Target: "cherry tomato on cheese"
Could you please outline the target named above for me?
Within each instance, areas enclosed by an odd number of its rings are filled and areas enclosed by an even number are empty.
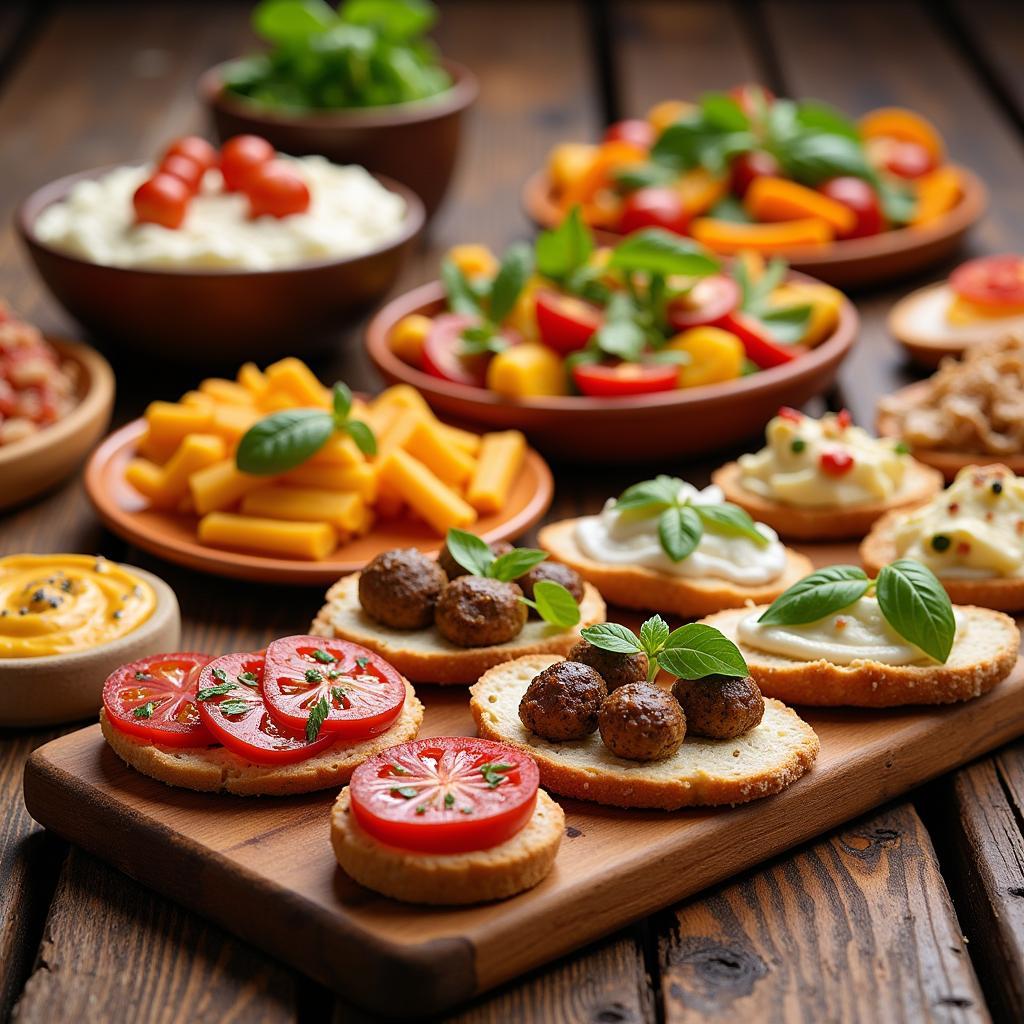
[[[668,320],[674,331],[682,331],[698,326],[713,325],[738,307],[741,297],[740,287],[734,279],[724,274],[715,274],[699,280],[687,294],[672,301],[667,311]]]
[[[167,173],[157,172],[154,176],[141,184],[133,195],[133,202],[137,223],[154,223],[170,229],[178,229],[184,221],[192,193],[188,185],[179,178]]]
[[[819,458],[819,464],[822,472],[829,476],[840,477],[851,471],[854,465],[854,458],[848,453],[841,450],[823,451]]]
[[[778,343],[760,321],[748,314],[736,310],[728,314],[719,321],[718,326],[737,335],[743,343],[747,357],[763,370],[794,360],[801,349]]]
[[[355,769],[350,783],[351,809],[357,823],[374,838],[393,846],[427,853],[450,853],[489,849],[511,838],[527,824],[535,808],[539,778],[537,765],[527,754],[508,745],[469,737],[436,737],[399,744],[374,756]]]
[[[649,149],[655,141],[655,130],[649,121],[640,119],[625,119],[613,123],[607,127],[604,137],[604,141],[622,141],[643,149]]]
[[[950,286],[957,295],[971,303],[994,309],[1006,309],[1024,306],[1024,257],[1012,254],[1003,254],[970,260],[954,270],[950,277]]]
[[[674,189],[661,187],[640,188],[628,195],[623,206],[619,222],[619,230],[626,235],[647,227],[658,227],[681,234],[685,234],[692,215],[685,209],[681,196]]]
[[[208,655],[190,652],[154,655],[120,667],[106,679],[102,694],[103,707],[110,722],[118,730],[161,745],[177,747],[198,747],[211,745],[215,740],[202,723],[196,699],[196,687],[201,671],[212,659]]]
[[[885,224],[878,194],[869,183],[860,178],[852,176],[840,176],[827,180],[818,187],[820,192],[852,210],[856,218],[853,229],[841,237],[848,238],[864,237],[881,233]]]
[[[402,676],[385,660],[364,647],[344,641],[302,635],[283,638],[271,643],[266,652],[262,691],[265,703],[279,725],[303,733],[313,708],[323,708],[327,711],[321,727],[323,732],[350,740],[362,739],[385,732],[401,713],[406,697],[406,688]]]
[[[273,159],[275,155],[274,147],[263,138],[253,135],[240,135],[232,138],[223,144],[220,154],[220,167],[224,180],[225,188],[229,191],[238,191],[243,189],[250,174],[259,166]]]
[[[780,175],[781,171],[779,163],[773,155],[763,150],[752,150],[737,155],[732,161],[730,167],[730,185],[732,192],[739,196],[743,197],[755,179],[761,177],[775,177]]]
[[[159,167],[159,173],[171,175],[183,181],[193,195],[198,192],[205,172],[201,166],[192,160],[184,156],[171,154],[165,157]]]
[[[538,290],[535,295],[536,322],[541,341],[550,348],[565,354],[584,348],[601,324],[603,319],[602,311],[598,307],[575,297],[548,290]]]
[[[243,187],[250,201],[250,213],[252,217],[269,216],[280,218],[305,212],[310,206],[310,194],[307,184],[300,175],[283,161],[271,160],[254,168],[247,176]]]
[[[193,161],[205,171],[217,166],[218,162],[218,155],[216,149],[203,138],[196,136],[185,136],[172,143],[165,152],[163,157],[164,161],[171,156],[181,156]]]
[[[673,390],[677,386],[678,366],[666,363],[645,363],[624,362],[613,365],[594,363],[579,363],[572,368],[572,376],[577,389],[584,395],[591,397],[621,397]]]
[[[276,722],[265,705],[261,691],[265,657],[263,652],[230,654],[216,659],[203,668],[198,683],[197,701],[202,721],[214,738],[230,751],[256,764],[285,764],[298,762],[329,747],[336,740],[335,736],[321,729],[317,738],[309,742],[304,732],[291,731]]]

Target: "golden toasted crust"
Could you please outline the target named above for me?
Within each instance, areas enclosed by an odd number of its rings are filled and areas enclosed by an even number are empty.
[[[605,621],[605,601],[593,586],[586,584],[583,598],[580,603],[581,619],[577,626],[567,630],[558,630],[540,620],[531,618],[518,636],[506,644],[474,648],[463,648],[449,642],[434,628],[407,630],[392,629],[377,623],[364,613],[358,599],[358,573],[339,579],[327,592],[327,601],[316,617],[310,629],[310,634],[347,640],[366,647],[388,660],[397,670],[414,682],[427,682],[439,684],[469,684],[493,666],[520,656],[543,653],[564,654],[577,642],[582,627]]]
[[[737,462],[726,463],[712,474],[712,481],[721,488],[727,500],[745,509],[752,517],[776,530],[782,537],[809,540],[832,540],[863,537],[878,518],[889,510],[914,507],[928,500],[943,488],[943,476],[936,470],[911,459],[902,486],[889,501],[846,507],[804,508],[781,503],[750,492],[741,485],[741,468]]]
[[[702,621],[719,629],[739,646],[762,693],[797,705],[884,707],[907,705],[956,703],[982,695],[1011,673],[1018,658],[1020,635],[1014,620],[1003,613],[973,606],[958,606],[967,618],[967,632],[957,640],[946,664],[892,666],[869,660],[839,666],[823,659],[811,662],[799,661],[750,648],[737,640],[737,625],[744,616],[763,612],[763,607],[718,612]]]
[[[99,713],[103,735],[111,747],[126,763],[140,772],[169,785],[204,792],[223,792],[247,796],[275,796],[304,793],[339,786],[347,782],[355,768],[368,758],[389,747],[415,738],[422,723],[424,708],[407,682],[407,697],[400,716],[386,732],[356,744],[340,742],[300,763],[274,766],[256,765],[222,747],[196,748],[175,748],[157,745],[121,732],[111,724],[104,710]]]
[[[637,566],[609,565],[592,560],[581,551],[575,539],[575,528],[578,518],[551,523],[540,530],[537,542],[558,561],[567,564],[600,590],[603,597],[611,604],[629,608],[652,609],[688,618],[699,617],[724,608],[741,607],[747,602],[770,603],[791,585],[814,570],[808,557],[786,548],[787,566],[778,580],[762,585],[743,585],[712,578],[684,578]]]
[[[715,740],[688,736],[675,754],[659,762],[632,762],[613,755],[596,732],[583,740],[552,743],[526,730],[518,716],[519,703],[533,676],[562,658],[532,655],[491,669],[471,689],[470,705],[480,736],[514,745],[529,753],[538,763],[542,784],[553,792],[613,806],[667,809],[742,803],[779,792],[810,769],[820,749],[816,733],[794,711],[775,700],[766,700],[764,717],[760,725],[734,740]]]
[[[1016,612],[1024,610],[1024,578],[995,577],[978,579],[939,578],[954,604],[971,604],[1007,612]],[[894,540],[894,531],[903,511],[897,511],[887,514],[877,521],[859,548],[861,560],[869,574],[876,576],[882,567],[899,557]]]
[[[441,905],[470,904],[506,898],[537,885],[552,869],[565,829],[564,811],[543,790],[539,790],[534,814],[521,831],[505,842],[489,849],[455,854],[422,854],[385,845],[366,833],[350,813],[350,793],[347,787],[340,794],[331,812],[331,839],[338,864],[359,884],[390,897],[408,902]]]

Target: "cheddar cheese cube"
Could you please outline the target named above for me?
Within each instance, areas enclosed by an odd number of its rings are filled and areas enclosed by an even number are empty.
[[[380,462],[379,475],[382,484],[386,483],[422,518],[439,534],[444,536],[451,527],[463,528],[471,525],[477,518],[476,510],[421,462],[402,449],[395,449]]]
[[[513,483],[520,472],[525,457],[526,447],[524,435],[518,431],[505,431],[483,435],[477,466],[466,492],[467,501],[478,511],[485,514],[498,512],[504,507]]]
[[[290,522],[222,512],[213,512],[200,519],[198,526],[198,535],[201,542],[212,546],[253,552],[266,555],[315,561],[324,559],[333,552],[337,544],[337,537],[334,528],[326,522]]]

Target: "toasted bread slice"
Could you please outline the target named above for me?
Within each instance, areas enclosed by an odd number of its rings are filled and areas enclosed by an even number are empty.
[[[363,830],[350,811],[350,793],[347,787],[340,794],[331,812],[331,841],[338,864],[359,884],[390,897],[408,902],[441,905],[471,904],[507,898],[536,885],[551,872],[565,829],[564,811],[542,790],[538,791],[535,810],[524,828],[503,843],[485,850],[448,854],[424,854],[393,847],[382,843]]]
[[[742,470],[737,462],[726,463],[712,474],[712,482],[721,488],[726,500],[742,507],[756,520],[770,526],[785,538],[809,540],[833,540],[863,537],[880,516],[891,510],[914,507],[933,497],[944,485],[941,472],[915,461],[910,461],[901,486],[888,501],[853,506],[808,508],[785,504],[750,492],[741,485]]]
[[[938,577],[954,604],[971,604],[1007,612],[1024,611],[1024,577],[994,577],[970,579]],[[893,535],[901,513],[897,511],[885,515],[877,521],[859,547],[860,558],[867,572],[875,577],[882,567],[899,557]]]
[[[176,748],[158,745],[122,732],[111,724],[103,709],[100,713],[101,730],[110,747],[129,765],[144,774],[172,786],[206,792],[223,792],[246,796],[275,796],[305,793],[346,784],[357,766],[370,757],[389,747],[415,738],[423,721],[424,708],[408,682],[406,701],[397,720],[385,733],[357,743],[340,742],[304,761],[293,764],[268,766],[255,764],[221,746],[202,748]]]
[[[982,695],[1011,673],[1017,661],[1021,638],[1014,620],[1000,612],[973,606],[960,606],[958,610],[967,616],[966,634],[956,641],[946,664],[893,666],[866,659],[841,666],[823,659],[807,662],[759,651],[738,642],[737,625],[744,616],[763,611],[763,607],[724,611],[701,620],[721,630],[723,634],[737,643],[761,692],[795,705],[885,707],[907,705],[956,703]]]
[[[768,584],[744,585],[713,578],[685,578],[638,566],[603,564],[592,559],[582,552],[575,539],[576,518],[547,525],[540,530],[537,541],[555,560],[565,563],[598,588],[605,600],[620,607],[657,610],[687,618],[699,617],[724,608],[741,607],[748,601],[771,602],[790,586],[813,570],[813,563],[805,556],[787,548],[787,566],[779,579]]]
[[[580,628],[605,621],[605,603],[598,591],[587,583],[580,604],[581,620],[575,628],[560,630],[538,619],[530,618],[518,636],[505,644],[472,648],[460,647],[448,641],[433,627],[408,630],[395,629],[377,623],[363,611],[358,598],[358,573],[339,579],[327,593],[327,601],[316,617],[310,630],[311,634],[342,639],[365,646],[390,662],[396,669],[413,682],[426,682],[440,684],[470,684],[491,667],[521,656],[540,653],[565,654],[579,638]]]
[[[619,758],[607,748],[597,732],[579,741],[550,742],[528,731],[518,717],[519,704],[533,677],[562,658],[530,655],[491,669],[472,688],[470,705],[480,737],[511,743],[529,753],[538,763],[542,785],[559,794],[616,806],[666,809],[742,803],[779,792],[809,770],[819,751],[819,742],[812,728],[781,702],[767,699],[761,724],[734,740],[716,740],[687,736],[677,753],[659,762],[638,762]]]

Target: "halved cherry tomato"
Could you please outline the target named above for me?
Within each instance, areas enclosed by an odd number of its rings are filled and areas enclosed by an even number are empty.
[[[923,176],[935,168],[936,162],[932,154],[922,145],[916,142],[893,139],[885,142],[883,165],[890,173],[905,179],[915,179]]]
[[[201,671],[212,659],[209,655],[191,652],[154,655],[122,666],[108,677],[103,687],[102,700],[107,717],[118,730],[164,746],[179,747],[198,747],[212,745],[215,741],[202,722],[196,699],[196,687]]]
[[[686,209],[678,192],[670,188],[651,187],[639,189],[628,195],[623,206],[619,222],[619,229],[624,235],[647,227],[658,227],[681,234],[685,233],[692,216]]]
[[[178,229],[185,219],[189,201],[192,193],[183,180],[170,174],[158,172],[153,177],[142,183],[134,193],[133,204],[137,222],[142,223],[154,223],[170,229]]]
[[[822,472],[828,475],[837,477],[842,476],[852,470],[854,463],[853,456],[843,450],[823,451],[819,458],[819,464]]]
[[[165,157],[159,166],[159,173],[171,175],[180,179],[186,184],[192,194],[198,193],[204,173],[204,169],[194,161],[184,156],[172,154]]]
[[[732,192],[739,196],[743,197],[755,179],[761,177],[776,177],[780,175],[781,171],[779,163],[773,155],[763,150],[752,150],[738,155],[732,160],[730,167],[730,185]]]
[[[718,326],[736,334],[742,341],[748,358],[760,368],[765,369],[780,365],[795,359],[801,349],[779,344],[756,318],[737,310],[728,314],[719,321]]]
[[[185,136],[177,140],[168,147],[163,156],[164,161],[171,156],[181,156],[191,160],[205,171],[217,166],[218,162],[218,155],[216,149],[203,138],[196,136]]]
[[[1024,306],[1024,257],[1012,253],[973,259],[959,266],[950,276],[950,286],[957,295],[971,303],[994,309]]]
[[[582,394],[591,397],[620,397],[673,390],[677,386],[678,368],[672,364],[623,362],[615,365],[596,363],[581,363],[574,366],[572,372],[574,383]]]
[[[655,130],[649,121],[640,119],[625,119],[613,123],[607,127],[604,137],[604,141],[623,141],[648,150],[655,142]]]
[[[304,732],[312,708],[325,700],[328,711],[321,727],[324,732],[350,740],[362,739],[385,732],[399,716],[405,701],[406,689],[402,676],[386,661],[364,647],[344,641],[328,641],[319,637],[300,635],[275,640],[267,647],[262,690],[264,700],[276,722],[296,732]]]
[[[244,189],[250,201],[250,215],[254,218],[262,216],[270,216],[281,218],[305,212],[310,206],[310,193],[307,184],[298,173],[282,161],[271,160],[252,169],[245,179]]]
[[[321,729],[318,738],[309,743],[304,733],[294,732],[278,724],[271,715],[262,697],[262,683],[265,660],[264,652],[229,654],[216,659],[203,668],[198,681],[197,703],[202,721],[214,738],[230,751],[257,764],[284,764],[298,762],[330,746],[337,738]]]
[[[225,188],[229,191],[236,191],[244,189],[246,181],[254,169],[274,158],[275,151],[272,145],[263,138],[253,135],[240,135],[232,138],[223,144],[220,154],[220,167],[224,180]]]
[[[485,387],[487,367],[491,358],[490,354],[466,355],[461,354],[466,342],[461,336],[463,331],[477,322],[473,317],[461,314],[442,314],[435,317],[423,345],[422,356],[423,367],[426,372],[441,379],[474,387]],[[523,337],[512,328],[504,327],[501,336],[510,344],[519,344]]]
[[[582,349],[601,325],[603,316],[599,308],[578,298],[548,290],[538,290],[535,294],[537,328],[542,342],[556,351],[563,354]]]
[[[450,853],[489,849],[513,837],[530,821],[536,803],[539,775],[536,763],[525,753],[509,745],[468,737],[436,737],[399,744],[370,758],[354,771],[349,788],[352,812],[357,823],[372,836],[385,844],[427,853]]]
[[[827,180],[818,187],[820,192],[852,210],[856,217],[853,229],[840,237],[856,238],[879,234],[883,229],[885,224],[878,194],[869,183],[860,178],[852,176],[840,176]]]
[[[699,280],[687,294],[672,301],[667,311],[668,322],[675,331],[683,331],[695,326],[716,325],[721,318],[735,310],[740,303],[741,293],[738,283],[731,277],[725,274],[715,274]]]

